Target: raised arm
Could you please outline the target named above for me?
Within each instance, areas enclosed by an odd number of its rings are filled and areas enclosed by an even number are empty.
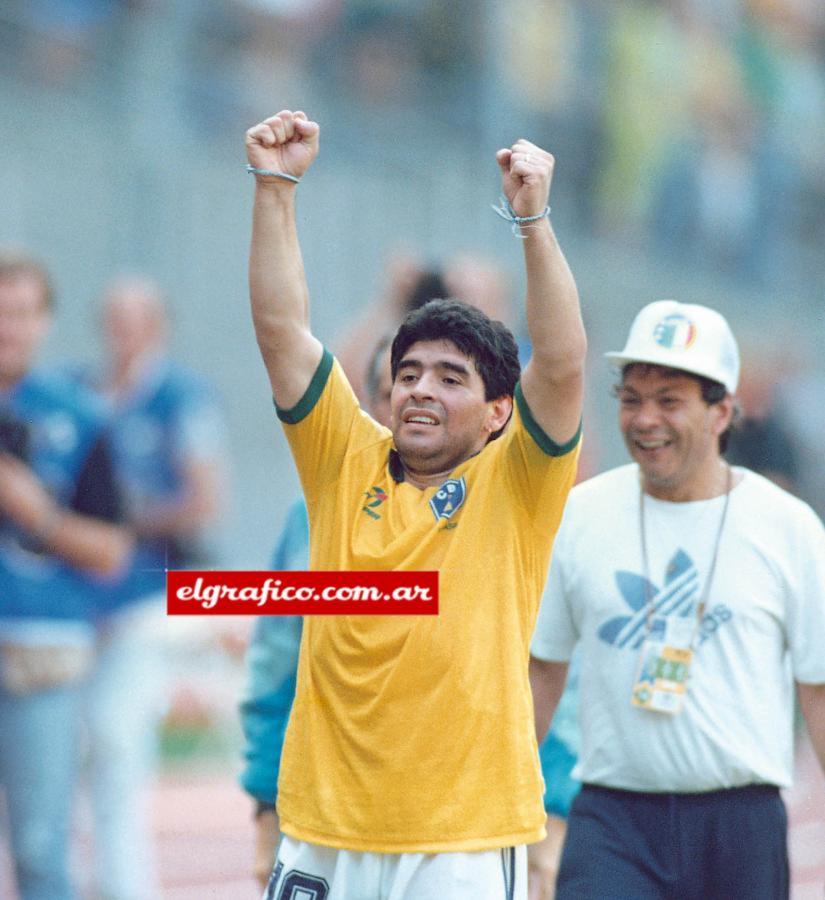
[[[576,434],[581,416],[586,339],[580,312],[578,293],[574,279],[560,248],[548,218],[542,218],[521,227],[524,249],[527,282],[526,303],[526,318],[532,346],[532,356],[522,375],[521,388],[533,415],[548,436],[560,445],[567,442]],[[555,160],[550,154],[528,141],[519,140],[511,148],[499,150],[496,157],[502,173],[502,189],[516,217],[540,216],[548,204]]]
[[[322,350],[320,342],[312,335],[309,324],[308,291],[295,221],[295,203],[296,183],[284,177],[255,174],[256,183],[249,267],[249,280],[252,314],[257,340],[270,380],[274,397],[279,407],[289,410],[302,398],[320,361]],[[253,127],[246,134],[246,150],[249,163],[255,168],[301,179],[317,155],[319,143],[319,125],[308,120],[304,113],[284,110]]]

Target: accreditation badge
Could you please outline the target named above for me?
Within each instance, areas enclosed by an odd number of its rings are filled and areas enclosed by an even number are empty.
[[[682,711],[693,654],[692,644],[696,623],[694,618],[670,617],[667,622],[662,636],[649,635],[642,646],[639,665],[631,697],[633,705],[654,712],[676,714]]]

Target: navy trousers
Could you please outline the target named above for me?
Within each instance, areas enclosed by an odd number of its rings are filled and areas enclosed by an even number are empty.
[[[685,794],[642,793],[585,785],[572,804],[557,883],[556,900],[786,900],[789,896],[789,872],[786,811],[777,787],[758,785],[709,792]]]

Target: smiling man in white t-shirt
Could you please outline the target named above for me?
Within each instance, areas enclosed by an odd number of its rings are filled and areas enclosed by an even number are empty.
[[[557,900],[783,898],[789,890],[785,811],[778,790],[791,782],[793,757],[792,715],[794,682],[819,760],[825,768],[825,530],[809,506],[749,470],[729,467],[723,455],[733,413],[740,364],[736,342],[724,317],[709,308],[660,300],[645,307],[634,320],[624,351],[607,355],[619,368],[619,425],[634,463],[605,473],[574,488],[567,505],[532,646],[531,673],[539,738],[545,733],[562,686],[572,648],[580,643],[581,794],[573,804],[557,885]]]

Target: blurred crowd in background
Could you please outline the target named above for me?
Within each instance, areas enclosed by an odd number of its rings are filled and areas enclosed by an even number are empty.
[[[510,3],[420,0],[78,0],[0,0],[0,70],[14,100],[48,119],[48,103],[68,98],[93,128],[113,135],[114,165],[103,173],[119,196],[100,217],[109,247],[102,256],[95,231],[83,280],[71,271],[70,291],[87,295],[114,269],[143,268],[166,284],[180,319],[190,314],[188,294],[208,289],[199,254],[234,274],[242,269],[244,231],[215,212],[225,181],[209,192],[176,157],[208,135],[209,164],[234,169],[244,128],[280,106],[304,107],[324,126],[323,156],[332,174],[323,185],[326,223],[305,235],[308,253],[325,257],[312,271],[328,270],[321,287],[335,302],[323,305],[321,333],[331,340],[384,289],[381,271],[392,266],[393,229],[418,228],[422,264],[442,265],[432,248],[454,252],[439,236],[465,231],[471,248],[485,254],[496,226],[491,219],[482,229],[455,208],[460,172],[476,183],[481,158],[517,133],[551,149],[559,161],[554,207],[579,278],[594,349],[605,321],[656,296],[679,294],[679,299],[718,304],[731,316],[753,360],[757,415],[766,417],[777,393],[785,425],[799,440],[797,479],[820,513],[825,505],[825,489],[809,471],[822,439],[821,417],[809,414],[821,393],[825,204],[825,9],[817,0],[514,0]],[[47,231],[40,220],[15,176],[59,179],[65,147],[38,160],[12,161],[7,193],[11,212],[0,239],[14,243]],[[618,267],[642,273],[614,294],[590,298],[590,274]],[[197,220],[183,236],[177,208],[185,179],[198,184],[208,205],[182,204],[181,218]],[[193,333],[203,346],[183,348],[190,362],[213,350],[202,315]],[[392,202],[403,204],[407,195],[436,195],[429,206],[397,216]],[[26,148],[10,119],[7,155]],[[502,278],[510,278],[512,251],[501,251]],[[69,329],[81,321],[76,308],[63,313]],[[201,237],[222,242],[223,259]],[[230,201],[244,214],[240,187]],[[217,297],[202,295],[206,310],[216,306]],[[437,194],[450,191],[445,211]],[[215,295],[226,289],[211,279]]]
[[[397,311],[402,287],[433,268],[477,304],[488,304],[519,331],[520,286],[512,275],[516,241],[484,206],[496,198],[491,152],[522,135],[551,150],[559,160],[552,206],[581,289],[593,360],[585,426],[585,476],[621,461],[610,437],[609,378],[599,352],[617,341],[611,329],[652,299],[669,296],[719,307],[743,336],[742,424],[731,450],[733,460],[769,474],[825,514],[825,485],[818,466],[825,435],[825,364],[818,351],[825,336],[825,6],[818,0],[476,0],[174,0],[0,0],[0,104],[9,113],[0,124],[0,244],[23,245],[51,268],[58,288],[57,329],[44,361],[65,364],[100,358],[91,311],[103,285],[126,268],[159,280],[169,294],[173,356],[214,379],[227,412],[228,503],[234,508],[220,520],[229,537],[214,562],[224,567],[264,567],[297,485],[278,434],[247,319],[244,270],[249,196],[240,164],[243,131],[280,107],[305,108],[322,124],[322,160],[317,177],[301,187],[308,220],[303,236],[321,332],[352,370]],[[165,635],[175,661],[165,696],[161,737],[165,764],[212,754],[230,778],[240,767],[236,712],[248,624],[201,621]]]
[[[461,134],[467,144],[485,139],[489,117],[512,123],[571,158],[566,184],[574,198],[577,224],[680,259],[691,252],[696,265],[752,281],[773,283],[787,264],[806,266],[825,240],[825,9],[815,0],[623,0],[515,0],[509,3],[420,0],[221,0],[164,4],[150,0],[5,0],[3,58],[36,83],[71,89],[96,71],[116,68],[138,29],[153,19],[165,20],[168,35],[181,33],[175,74],[191,129],[207,128],[219,139],[234,139],[241,124],[253,121],[279,97],[297,97],[331,128],[384,124],[371,132],[372,154],[379,156],[425,121]]]

